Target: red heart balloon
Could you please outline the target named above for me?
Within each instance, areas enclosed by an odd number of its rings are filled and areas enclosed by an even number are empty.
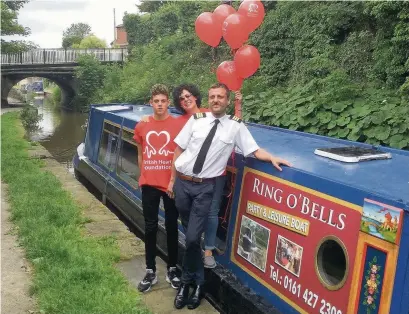
[[[217,80],[221,83],[225,84],[230,90],[236,91],[240,89],[242,85],[243,81],[243,79],[239,77],[238,77],[235,66],[234,61],[223,61],[218,67],[216,72]]]
[[[238,14],[239,13],[246,17],[248,22],[247,27],[248,32],[250,33],[259,27],[263,21],[265,15],[265,11],[264,6],[262,2],[257,0],[246,0],[241,3],[241,4],[238,10]]]
[[[223,5],[219,5],[213,12],[213,15],[217,22],[220,26],[221,28],[225,19],[230,15],[236,13],[236,11],[232,6],[225,4],[221,4]]]
[[[198,16],[195,22],[195,30],[198,37],[204,42],[213,47],[217,47],[220,42],[222,35],[221,29],[214,17],[213,13],[209,12],[204,12]]]
[[[246,26],[247,21],[246,17],[238,13],[235,13],[228,16],[225,20],[223,24],[222,31],[223,37],[227,43],[232,49],[236,49],[242,46],[245,41],[247,41],[249,33]]]
[[[236,51],[234,58],[234,61],[237,73],[239,77],[244,78],[248,78],[256,72],[260,65],[260,54],[256,47],[249,45],[245,45]]]

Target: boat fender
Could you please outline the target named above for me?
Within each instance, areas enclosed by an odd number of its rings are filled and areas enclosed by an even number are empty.
[[[206,116],[206,113],[198,112],[200,113],[195,113],[194,115],[194,119],[198,119],[207,117]]]
[[[243,122],[241,121],[243,120],[238,117],[234,115],[232,115],[231,114],[230,119],[235,121],[239,123]]]

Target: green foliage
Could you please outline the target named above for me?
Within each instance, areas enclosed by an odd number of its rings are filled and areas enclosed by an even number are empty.
[[[62,97],[62,95],[60,87],[54,84],[51,87],[51,97],[53,104],[57,105],[61,103]]]
[[[247,98],[243,106],[245,118],[251,121],[314,133],[376,144],[380,143],[408,149],[408,135],[409,76],[409,3],[393,1],[384,2],[272,1],[265,3],[266,15],[262,26],[251,34],[249,42],[257,47],[262,57],[260,70],[243,84],[242,92]],[[216,48],[211,48],[200,41],[195,34],[194,21],[200,13],[214,10],[221,2],[199,1],[155,2],[141,1],[143,15],[129,14],[124,17],[131,53],[130,60],[121,68],[115,67],[108,71],[103,82],[103,87],[95,97],[100,101],[134,102],[147,100],[150,87],[158,82],[172,87],[182,82],[196,83],[205,95],[208,88],[216,79],[215,70],[222,61],[232,60],[231,51],[224,41]],[[241,1],[233,1],[232,5],[237,9]]]
[[[10,8],[9,3],[8,3],[1,1],[1,15],[2,19],[1,28],[1,34],[2,36],[7,35],[21,35],[25,36],[29,34],[29,29],[26,28],[19,24],[17,20],[18,14],[17,10]]]
[[[144,45],[149,43],[154,40],[153,26],[149,15],[145,15],[141,16],[137,14],[126,14],[123,19],[124,25],[127,31],[128,43],[133,46]]]
[[[18,10],[28,1],[1,1],[1,35],[15,35],[26,36],[30,34],[30,28],[25,27],[18,23]],[[21,40],[7,40],[1,39],[1,53],[14,53],[23,52],[31,49],[39,47],[34,43]]]
[[[314,79],[305,85],[293,87],[287,90],[272,89],[264,93],[249,95],[244,98],[245,120],[284,128],[356,141],[361,141],[376,145],[380,144],[402,149],[409,149],[409,107],[407,102],[395,92],[391,90],[381,90],[373,86],[366,86],[359,84],[351,84],[345,72],[335,72],[323,79]]]
[[[91,34],[91,28],[88,24],[84,23],[72,23],[63,33],[62,47],[66,49],[71,47],[75,44],[79,45],[84,38]]]
[[[106,42],[102,39],[101,39],[94,35],[89,35],[85,37],[84,37],[79,44],[74,43],[71,47],[74,48],[86,49],[99,48],[106,48],[107,46]]]
[[[76,109],[76,110],[85,111],[88,109],[88,105],[93,102],[97,94],[99,89],[103,86],[102,84],[108,68],[101,64],[94,56],[88,55],[81,55],[78,59],[79,66],[75,70],[75,76],[79,82],[79,86],[78,93],[73,100],[70,106]]]
[[[144,12],[151,13],[155,12],[164,4],[170,1],[156,1],[146,0],[142,0],[137,6],[140,12]]]
[[[81,210],[73,200],[71,195],[63,189],[59,180],[51,173],[42,169],[42,161],[28,156],[29,143],[23,139],[23,133],[18,124],[18,117],[16,113],[8,113],[1,116],[1,141],[2,145],[1,164],[1,180],[8,184],[8,199],[10,203],[11,217],[18,230],[19,241],[34,269],[31,291],[35,296],[40,313],[80,314],[91,313],[115,314],[119,313],[140,314],[149,314],[146,308],[141,302],[138,293],[133,289],[115,266],[121,256],[115,237],[86,237],[83,226],[85,220],[82,216]]]
[[[1,52],[4,53],[16,53],[23,52],[39,48],[39,45],[36,44],[30,41],[16,40],[4,41],[6,40],[1,39]]]
[[[21,111],[20,114],[20,118],[25,129],[30,132],[35,130],[38,129],[39,122],[40,122],[42,118],[42,114],[38,114],[38,111],[36,107],[29,105],[25,105]]]

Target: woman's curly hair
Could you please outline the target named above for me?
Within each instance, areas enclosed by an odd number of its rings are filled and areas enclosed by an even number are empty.
[[[198,108],[200,108],[201,104],[202,97],[199,89],[196,85],[192,84],[182,84],[174,88],[172,93],[173,99],[173,103],[176,108],[184,114],[186,113],[184,109],[181,106],[179,97],[180,97],[183,91],[183,90],[187,90],[190,93],[197,99],[196,102]]]

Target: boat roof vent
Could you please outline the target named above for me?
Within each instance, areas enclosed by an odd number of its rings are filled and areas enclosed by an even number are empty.
[[[387,159],[392,158],[391,153],[384,152],[375,147],[367,148],[368,147],[350,146],[345,147],[325,148],[320,148],[316,149],[314,153],[317,155],[344,162],[352,163],[371,160]]]

